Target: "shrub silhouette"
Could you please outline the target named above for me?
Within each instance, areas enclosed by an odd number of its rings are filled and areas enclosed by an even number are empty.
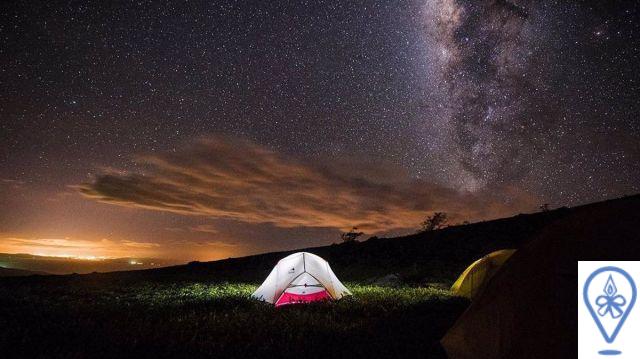
[[[363,235],[364,234],[363,232],[359,232],[357,231],[357,227],[354,227],[348,232],[341,233],[340,238],[341,236],[342,241],[346,243],[351,242],[355,242],[357,238]]]
[[[429,216],[421,223],[421,227],[419,233],[431,231],[438,229],[445,228],[447,221],[447,214],[444,212],[436,212]]]

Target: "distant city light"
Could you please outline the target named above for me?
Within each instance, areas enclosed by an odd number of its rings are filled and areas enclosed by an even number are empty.
[[[38,256],[58,258],[71,259],[79,260],[94,261],[99,261],[111,259],[113,258],[106,256],[82,255],[62,254],[53,254],[39,253],[35,253],[32,255]]]

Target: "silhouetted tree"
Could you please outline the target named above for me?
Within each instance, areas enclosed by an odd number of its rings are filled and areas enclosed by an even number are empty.
[[[550,210],[549,205],[548,203],[544,203],[539,206],[539,210],[542,212],[546,212]]]
[[[438,229],[444,228],[446,226],[447,218],[447,214],[444,212],[436,212],[429,216],[421,223],[421,227],[419,232],[425,232],[432,231]]]
[[[341,236],[342,241],[346,243],[348,242],[352,242],[356,241],[356,239],[364,234],[363,232],[359,232],[357,231],[357,227],[354,227],[348,232],[341,233],[340,238]]]

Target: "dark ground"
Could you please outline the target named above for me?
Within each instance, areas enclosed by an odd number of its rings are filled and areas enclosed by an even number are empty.
[[[0,352],[3,357],[69,358],[122,357],[206,357],[210,358],[281,357],[440,357],[444,355],[438,341],[468,305],[467,300],[453,296],[445,289],[468,264],[488,253],[501,248],[520,248],[552,223],[557,223],[576,211],[589,211],[592,207],[585,206],[572,209],[563,209],[456,227],[417,235],[306,249],[328,260],[336,273],[355,294],[339,302],[277,308],[247,298],[278,260],[291,252],[273,253],[229,260],[131,272],[59,276],[37,276],[0,279]],[[399,287],[389,288],[373,285],[371,278],[397,272],[403,282]],[[638,203],[638,196],[617,200]],[[607,206],[612,202],[603,202],[589,206]]]

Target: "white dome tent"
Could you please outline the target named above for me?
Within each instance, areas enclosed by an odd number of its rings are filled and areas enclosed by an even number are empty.
[[[259,288],[252,294],[253,298],[273,304],[277,307],[282,305],[298,303],[307,303],[316,301],[332,299],[336,300],[352,293],[339,281],[331,269],[327,261],[316,255],[305,252],[299,252],[290,255],[280,260]]]

